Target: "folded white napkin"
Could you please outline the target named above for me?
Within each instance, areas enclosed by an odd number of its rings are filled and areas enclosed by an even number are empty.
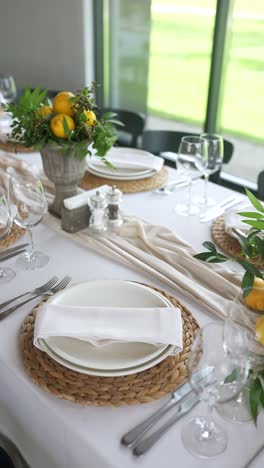
[[[237,210],[232,210],[225,212],[224,219],[225,229],[226,233],[235,238],[237,238],[237,236],[233,230],[234,229],[238,230],[239,231],[245,235],[248,233],[251,228],[252,227],[245,223],[243,223],[243,219],[247,219],[244,217],[238,214],[238,210],[240,212],[253,212],[254,210],[253,206],[251,205],[242,205],[244,206],[236,209]]]
[[[138,171],[149,169],[152,169],[158,172],[162,169],[164,162],[163,158],[154,155],[145,151],[140,150],[131,148],[115,148],[115,147],[109,150],[105,157],[110,163],[118,169],[132,169]],[[91,162],[93,167],[102,170],[102,167],[106,167],[104,163],[97,157],[92,157]],[[89,161],[88,166],[89,168]]]
[[[64,200],[64,207],[68,210],[73,210],[85,205],[87,205],[88,201],[91,196],[95,195],[98,190],[101,194],[105,194],[112,188],[108,185],[103,185],[96,188],[97,189],[92,189],[87,191],[83,191],[79,194],[75,196],[68,198]]]
[[[46,339],[49,337],[69,337],[86,341],[95,346],[104,346],[114,342],[142,342],[156,345],[165,344],[169,344],[176,347],[173,352],[179,352],[182,348],[182,320],[179,308],[168,307],[158,308],[133,308],[70,306],[51,304],[47,304],[38,310],[35,324],[34,341],[34,345],[42,350],[41,339]]]

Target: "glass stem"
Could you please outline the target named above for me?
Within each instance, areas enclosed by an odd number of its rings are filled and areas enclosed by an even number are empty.
[[[190,215],[191,207],[191,201],[192,185],[192,181],[190,178],[188,185],[188,215]]]
[[[204,204],[206,208],[208,204],[208,185],[209,175],[210,174],[206,173],[204,175]]]
[[[27,254],[29,261],[33,261],[34,259],[33,250],[34,252],[34,246],[33,237],[32,228],[29,227],[28,229],[29,239],[29,246],[27,252]]]
[[[214,429],[213,414],[214,404],[213,402],[209,402],[207,406],[207,416],[204,420],[204,422],[202,426],[201,427],[200,436],[200,440],[207,440],[211,438]]]

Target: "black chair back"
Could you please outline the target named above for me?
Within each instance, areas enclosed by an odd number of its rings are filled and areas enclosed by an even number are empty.
[[[258,187],[257,188],[257,197],[261,199],[262,200],[264,200],[264,170],[260,172],[258,176],[257,183]]]
[[[145,125],[146,118],[144,114],[128,110],[111,108],[104,108],[101,112],[101,114],[108,112],[113,112],[117,114],[116,118],[121,121],[124,125],[124,127],[118,126],[116,127],[118,135],[117,145],[122,146],[135,147],[135,148],[139,147],[139,139],[142,135]]]

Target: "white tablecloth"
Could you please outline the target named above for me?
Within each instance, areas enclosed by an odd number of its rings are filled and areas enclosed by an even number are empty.
[[[30,303],[3,321],[0,326],[0,429],[16,443],[32,468],[133,468],[137,466],[144,468],[170,468],[175,466],[187,468],[211,467],[218,468],[242,468],[253,453],[262,445],[264,437],[264,417],[260,416],[257,428],[252,423],[236,424],[222,420],[216,415],[228,433],[228,446],[225,452],[214,459],[198,459],[189,454],[184,448],[181,441],[181,427],[190,417],[203,413],[202,405],[197,405],[192,411],[175,425],[146,455],[139,459],[135,459],[129,450],[120,446],[120,438],[128,430],[159,408],[167,398],[148,404],[129,407],[115,408],[81,407],[75,404],[61,400],[42,390],[30,380],[23,367],[19,352],[18,339],[21,323],[34,303]],[[46,268],[32,272],[24,272],[17,270],[17,276],[12,282],[1,287],[1,301],[41,284],[51,276],[55,274],[60,277],[70,273],[74,282],[101,279],[118,279],[142,281],[165,288],[152,278],[134,271],[85,249],[50,230],[43,222],[33,230],[37,247],[50,255],[50,261]],[[198,217],[187,218],[178,216],[172,211],[175,203],[186,196],[186,189],[182,189],[169,196],[163,196],[149,192],[124,196],[124,210],[153,222],[167,225],[189,241],[197,251],[201,251],[203,240],[210,240],[210,223],[200,225]],[[202,325],[213,319],[180,296]],[[229,194],[229,190],[210,184],[210,190],[218,201]],[[257,468],[264,467],[264,453],[251,466]],[[202,180],[194,186],[194,192],[201,193]],[[12,259],[8,264],[16,268]]]

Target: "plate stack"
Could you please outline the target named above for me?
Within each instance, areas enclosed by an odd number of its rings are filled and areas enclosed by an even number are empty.
[[[44,338],[38,338],[39,345],[52,359],[65,367],[76,371],[80,373],[94,376],[109,377],[123,376],[136,373],[151,368],[165,359],[174,352],[175,345],[167,344],[154,344],[142,342],[114,341],[104,346],[95,346],[87,341],[67,336],[54,336],[50,335]],[[115,308],[122,308],[125,314],[125,308],[164,308],[173,307],[169,300],[149,287],[136,283],[116,280],[118,281],[95,281],[78,284],[66,289],[50,299],[49,304],[64,306]]]
[[[87,167],[89,172],[94,175],[105,178],[125,181],[142,179],[152,177],[161,171],[163,164],[163,159],[145,151],[132,148],[125,148],[113,148],[106,154],[105,158],[112,164],[113,168],[107,166],[98,158],[93,156],[87,163]]]

